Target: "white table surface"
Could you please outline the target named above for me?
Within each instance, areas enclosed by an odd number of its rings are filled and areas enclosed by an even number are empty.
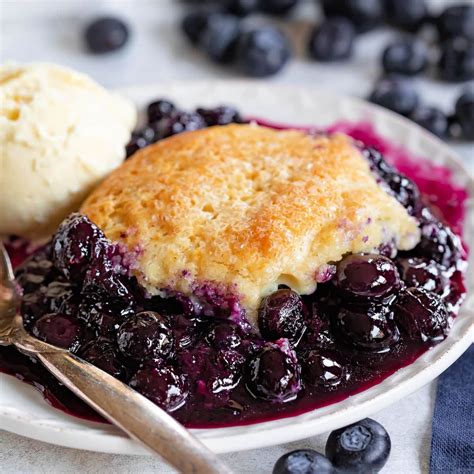
[[[11,60],[22,62],[37,61],[50,61],[69,66],[89,74],[105,86],[114,88],[173,80],[191,80],[211,78],[236,78],[231,70],[212,65],[188,45],[176,27],[182,11],[182,5],[176,0],[103,1],[99,0],[0,0],[0,62]],[[313,2],[307,2],[301,7],[292,23],[284,25],[299,42],[301,53],[281,74],[267,81],[274,83],[320,86],[342,93],[363,97],[367,95],[380,72],[377,59],[384,44],[398,33],[391,31],[381,31],[365,35],[358,41],[354,58],[348,63],[327,66],[308,61],[303,54],[303,38],[319,14]],[[157,459],[152,457],[110,455],[82,451],[54,446],[0,431],[0,466],[3,473],[163,473],[173,472]],[[435,382],[373,416],[386,427],[392,438],[392,455],[383,473],[415,474],[428,472]],[[120,13],[133,27],[133,38],[125,50],[106,56],[94,56],[86,53],[81,42],[81,29],[87,21],[98,13]],[[277,458],[290,450],[302,448],[313,448],[323,452],[327,434],[302,441],[274,447],[221,456],[236,473],[270,473]],[[416,79],[424,102],[449,110],[463,85],[447,85],[430,78]],[[474,168],[474,146],[466,143],[451,143],[472,172]],[[434,0],[434,9],[456,0]]]

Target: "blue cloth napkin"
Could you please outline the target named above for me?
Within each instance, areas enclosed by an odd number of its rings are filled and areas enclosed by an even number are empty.
[[[438,381],[432,428],[431,456],[430,461],[430,474],[474,474],[474,345],[472,345],[461,358],[457,360],[454,364],[439,377]]]

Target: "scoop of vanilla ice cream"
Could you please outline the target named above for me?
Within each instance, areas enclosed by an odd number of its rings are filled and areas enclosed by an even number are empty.
[[[13,234],[29,238],[42,238],[49,234],[68,213],[78,208],[83,199],[106,175],[121,164],[125,157],[125,146],[136,123],[137,116],[135,107],[125,99],[107,91],[85,75],[56,65],[39,63],[27,65],[8,64],[0,68],[0,235]]]

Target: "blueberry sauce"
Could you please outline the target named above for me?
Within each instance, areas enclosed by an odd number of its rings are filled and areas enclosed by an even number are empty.
[[[146,295],[131,272],[134,262],[119,246],[108,241],[99,229],[79,214],[73,214],[63,223],[50,244],[35,250],[17,238],[6,243],[24,293],[22,311],[26,329],[39,337],[68,349],[128,384],[164,408],[187,427],[200,428],[251,424],[296,415],[337,402],[376,385],[399,369],[410,364],[433,345],[445,338],[465,294],[463,279],[466,253],[457,234],[461,232],[467,191],[452,184],[450,170],[430,164],[381,138],[368,124],[339,123],[327,130],[344,132],[361,142],[372,169],[388,186],[393,194],[420,221],[422,240],[414,250],[393,255],[391,248],[380,249],[380,254],[349,255],[332,267],[313,295],[300,296],[284,286],[263,300],[259,313],[260,335],[243,320],[237,298],[223,294],[222,289],[211,284],[195,285],[193,300],[176,295],[165,298]],[[59,383],[35,360],[8,347],[0,349],[0,369],[38,388],[51,405],[73,415],[96,421],[105,421]],[[264,125],[282,129],[291,127],[259,121]],[[152,112],[163,114],[163,103]],[[317,133],[316,129],[301,128],[310,133]],[[410,178],[402,177],[393,166]]]

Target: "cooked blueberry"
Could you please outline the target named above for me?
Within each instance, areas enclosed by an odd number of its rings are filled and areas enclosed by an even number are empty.
[[[74,280],[81,280],[92,261],[106,244],[105,237],[101,230],[85,216],[77,213],[72,214],[62,222],[53,238],[52,245],[53,252],[52,256],[55,267],[64,274],[66,278]]]
[[[355,36],[355,30],[353,24],[348,20],[344,18],[339,18],[335,17],[326,20],[314,29],[310,37],[309,46],[309,53],[312,58],[321,61],[332,61],[341,60],[349,58],[352,54],[353,45]]]
[[[273,474],[331,474],[335,473],[332,463],[323,455],[313,450],[307,449],[305,450],[296,450],[286,454],[279,458],[273,469]]]
[[[370,305],[365,307],[353,306],[349,308],[341,308],[337,316],[337,328],[346,342],[359,349],[378,352],[385,352],[389,350],[391,346],[398,342],[399,337],[399,333],[397,328],[393,321],[393,314],[387,306]]]
[[[81,339],[82,329],[77,320],[71,316],[59,314],[47,314],[36,321],[32,329],[32,334],[36,337],[50,344],[73,351],[77,350],[79,347]]]
[[[150,103],[147,108],[147,114],[148,124],[159,120],[165,117],[169,117],[175,115],[177,109],[173,102],[165,99],[160,99]]]
[[[215,359],[210,361],[206,365],[206,369],[204,372],[204,379],[209,392],[213,394],[218,394],[224,391],[232,390],[240,381],[242,372],[245,362],[245,357],[237,351],[232,349],[226,349],[217,353]]]
[[[407,287],[418,287],[441,294],[445,293],[448,282],[443,274],[443,268],[431,259],[426,259],[413,257],[411,258],[398,258],[397,263],[402,279]]]
[[[15,271],[15,276],[16,280],[26,294],[34,291],[47,282],[53,273],[53,265],[49,257],[43,251],[39,251],[27,260],[19,267]]]
[[[390,45],[384,50],[382,60],[384,71],[388,74],[394,73],[397,74],[410,75],[410,76],[418,74],[424,70],[425,70],[428,64],[428,53],[426,47],[422,42],[412,38],[411,39],[407,38]]]
[[[94,53],[108,53],[122,48],[127,42],[129,38],[129,29],[125,22],[120,19],[111,17],[103,17],[95,20],[86,27],[85,34],[85,38],[88,49]]]
[[[306,351],[301,357],[302,371],[305,382],[310,385],[330,388],[338,386],[344,381],[346,374],[346,370],[343,364],[339,359],[338,355],[334,351],[317,349]]]
[[[174,346],[175,350],[181,350],[185,349],[190,346],[194,343],[198,335],[198,329],[196,320],[192,319],[180,314],[174,315],[169,318],[173,332]]]
[[[418,94],[409,80],[396,76],[388,76],[377,83],[375,88],[368,99],[374,103],[398,113],[407,116],[411,114],[418,104],[419,100]]]
[[[264,77],[273,75],[280,71],[287,63],[291,55],[291,49],[290,44],[286,36],[279,30],[270,26],[244,32],[239,39],[237,49],[237,61],[240,69],[245,75],[256,77]]]
[[[456,118],[459,123],[461,127],[464,138],[468,140],[474,140],[474,88],[463,93],[458,99],[456,103]]]
[[[305,316],[306,310],[303,302],[300,296],[294,291],[287,289],[280,289],[266,297],[262,301],[258,313],[258,323],[261,334],[266,339],[272,341],[281,338],[288,338],[293,345],[297,344],[305,329]]]
[[[240,19],[234,15],[226,14],[215,14],[210,16],[204,29],[200,35],[198,44],[200,49],[207,54],[210,59],[219,63],[227,63],[233,60],[235,55],[235,49],[240,32]]]
[[[21,302],[21,311],[23,322],[25,328],[30,331],[31,327],[38,319],[44,315],[49,312],[49,308],[43,294],[39,291],[32,293],[28,293],[23,296]]]
[[[385,13],[387,21],[391,24],[397,27],[410,31],[414,31],[418,30],[425,20],[427,18],[428,10],[425,0],[413,0],[402,2],[399,0],[384,0]]]
[[[187,131],[192,131],[205,128],[206,124],[203,118],[197,113],[179,112],[173,116],[163,118],[158,121],[153,123],[157,138],[160,139],[175,135]]]
[[[60,311],[63,304],[72,298],[73,294],[73,288],[71,284],[67,282],[59,281],[53,281],[46,286],[41,287],[41,292],[44,296],[46,302],[47,300],[50,312],[55,313]]]
[[[443,266],[448,269],[453,269],[457,267],[461,259],[463,253],[461,240],[457,235],[452,232],[450,228],[439,222],[433,222],[421,226],[421,240],[413,252],[418,255],[423,257],[432,259]]]
[[[257,11],[259,7],[260,0],[224,0],[224,5],[227,11],[236,15],[244,16]]]
[[[474,79],[474,40],[458,36],[447,40],[443,43],[441,55],[439,62],[439,71],[442,78],[443,79],[450,82],[455,82],[468,81]]]
[[[333,281],[337,288],[352,296],[367,298],[382,298],[393,293],[399,289],[400,285],[400,280],[397,268],[393,261],[386,257],[376,254],[350,254],[342,259],[338,264],[336,276]]]
[[[123,375],[124,369],[117,357],[113,344],[108,340],[99,338],[88,344],[81,353],[82,358],[113,376],[120,379]]]
[[[282,403],[294,400],[302,387],[301,381],[300,368],[295,352],[291,350],[288,342],[282,339],[276,343],[267,343],[266,347],[255,357],[250,360],[247,369],[247,375],[246,386],[250,393],[255,397],[270,401]]]
[[[145,359],[163,359],[169,356],[173,348],[173,335],[171,330],[164,319],[157,313],[148,311],[136,314],[123,323],[118,330],[117,337],[117,343],[120,350],[124,356],[137,361],[141,361]]]
[[[422,207],[421,197],[420,192],[416,184],[412,180],[401,174],[396,172],[392,174],[383,177],[393,193],[394,197],[404,206],[410,215],[418,217]]]
[[[448,317],[448,313],[441,297],[422,288],[408,288],[400,294],[395,303],[395,318],[396,322],[404,331],[412,339],[424,342],[431,343],[439,342],[445,338],[449,330]]]
[[[421,105],[416,108],[410,116],[410,119],[427,130],[441,138],[447,137],[449,126],[449,120],[445,113],[435,107]]]
[[[470,4],[467,2],[461,3],[448,7],[441,13],[437,19],[437,26],[441,39],[451,38],[457,36],[461,36],[474,41],[474,5]]]
[[[238,347],[241,343],[242,339],[239,333],[239,329],[236,324],[228,323],[219,323],[212,326],[209,332],[206,337],[209,342],[218,349],[230,349]]]
[[[383,17],[383,10],[381,0],[322,0],[322,7],[326,16],[328,17],[339,16],[346,17],[353,22],[355,27],[362,32],[372,29],[380,24]]]
[[[127,158],[131,156],[139,150],[149,145],[154,142],[156,137],[156,133],[154,129],[150,127],[145,127],[144,129],[133,132],[129,142],[126,146],[126,156]]]
[[[130,380],[129,385],[156,404],[168,412],[173,412],[183,406],[189,394],[185,377],[174,368],[169,366],[144,368],[137,371]]]
[[[377,173],[380,177],[384,179],[392,175],[396,171],[391,165],[387,163],[383,155],[376,149],[372,147],[367,147],[362,150],[363,155],[366,157],[369,162],[370,167],[373,172]]]
[[[261,10],[267,13],[278,15],[284,15],[294,8],[299,2],[299,0],[259,0],[259,6]]]
[[[391,448],[391,441],[389,435],[382,425],[371,419],[367,418],[344,428],[333,431],[329,436],[326,445],[326,455],[332,462],[335,468],[338,473],[357,474],[374,474],[378,472],[382,469],[389,457]]]
[[[242,123],[243,120],[238,110],[233,107],[229,106],[220,106],[208,109],[204,108],[199,108],[195,111],[202,116],[208,126],[221,125],[226,125],[232,123]]]

